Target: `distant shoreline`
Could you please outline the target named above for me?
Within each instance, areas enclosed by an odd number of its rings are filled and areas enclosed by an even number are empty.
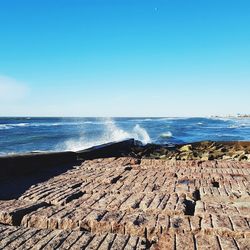
[[[244,114],[246,115],[235,115],[237,116],[233,115],[221,116],[215,115],[214,117],[214,115],[210,117],[213,118],[250,118],[250,115]]]

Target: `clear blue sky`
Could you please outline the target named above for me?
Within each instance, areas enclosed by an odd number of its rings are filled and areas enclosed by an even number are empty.
[[[216,114],[250,113],[250,0],[244,0],[150,0],[113,0],[35,0],[0,0],[0,116],[149,116],[202,116]]]

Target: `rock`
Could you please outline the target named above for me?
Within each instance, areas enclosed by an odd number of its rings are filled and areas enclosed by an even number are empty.
[[[179,150],[182,152],[191,151],[192,149],[192,145],[189,144],[187,145],[182,146]]]
[[[167,157],[164,153],[164,155],[162,155],[161,154],[160,159],[165,159]]]
[[[208,159],[209,160],[214,160],[215,158],[213,154],[209,154]]]
[[[205,152],[207,153],[203,153],[201,157],[201,160],[204,161],[205,161],[209,159],[209,153]]]
[[[219,151],[216,150],[216,151],[210,153],[213,155],[214,159],[222,159],[222,158],[224,154],[223,152]]]
[[[247,154],[246,156],[243,152],[243,154],[241,154],[238,158],[239,161],[246,160],[248,160]]]
[[[161,145],[149,144],[145,146],[135,147],[132,149],[136,153],[133,155],[139,158],[161,159],[165,159],[186,160],[221,160],[221,159],[241,161],[250,161],[250,143],[245,142],[248,144],[243,146],[238,142],[225,142],[221,143],[208,141],[203,141],[205,142],[200,142],[178,146]]]
[[[224,160],[230,160],[231,158],[231,157],[227,155],[223,155],[222,158]]]
[[[36,202],[20,200],[9,200],[7,201],[0,201],[0,223],[11,225],[19,225],[20,221],[22,220],[23,216],[32,212],[33,211],[38,209],[42,207],[46,207],[47,204],[44,202]]]
[[[227,150],[224,146],[222,146],[217,149],[217,150],[224,153],[228,151]]]

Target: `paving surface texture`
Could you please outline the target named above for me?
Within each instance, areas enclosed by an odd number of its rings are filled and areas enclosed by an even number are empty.
[[[0,200],[0,249],[146,249],[217,249],[221,250],[234,249],[250,249],[250,163],[233,161],[185,161],[145,159],[140,161],[129,157],[92,160],[88,161],[48,180],[29,187],[17,200]]]

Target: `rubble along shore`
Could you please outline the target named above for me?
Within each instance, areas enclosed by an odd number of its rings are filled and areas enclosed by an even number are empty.
[[[141,158],[161,159],[168,160],[174,159],[175,160],[225,160],[246,161],[250,162],[250,142],[245,141],[235,142],[224,142],[206,141],[197,142],[177,145],[166,145],[148,144],[144,146],[135,146],[131,148],[131,153],[128,155]]]

